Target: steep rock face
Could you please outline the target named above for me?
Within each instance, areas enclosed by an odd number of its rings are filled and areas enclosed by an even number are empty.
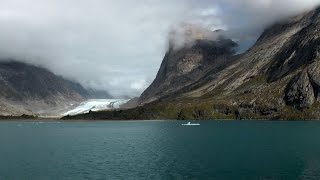
[[[23,63],[14,61],[4,61],[0,63],[0,98],[3,105],[0,110],[0,114],[7,115],[21,115],[21,113],[28,114],[46,114],[50,112],[55,114],[55,110],[67,108],[70,104],[80,102],[86,99],[89,95],[86,89],[85,89],[79,84],[65,79],[52,73],[46,69]]]
[[[55,75],[49,71],[45,69],[30,65],[18,62],[11,62],[6,62],[0,63],[0,79],[1,85],[0,93],[4,97],[8,99],[14,100],[22,100],[33,99],[37,100],[46,98],[55,95],[60,94],[71,99],[81,99],[88,95],[87,91],[79,84],[68,80],[66,80],[61,77]]]
[[[223,69],[229,62],[227,57],[233,54],[233,48],[237,46],[233,41],[226,39],[221,39],[217,41],[202,40],[198,40],[190,47],[186,47],[177,50],[172,47],[170,47],[164,58],[159,71],[154,82],[150,86],[141,96],[139,100],[139,104],[145,104],[166,96],[171,95],[185,87],[186,87],[196,82],[205,76],[209,71]]]
[[[221,71],[212,75],[214,78],[209,81],[203,79],[197,83],[202,85],[197,88],[184,94],[183,97],[212,97],[221,98],[222,95],[225,100],[231,104],[240,104],[244,101],[260,101],[260,104],[271,104],[272,107],[278,106],[280,108],[285,104],[301,109],[309,107],[313,105],[318,96],[320,77],[318,72],[320,72],[319,64],[320,30],[320,10],[319,8],[274,25],[267,29],[265,31],[257,41],[255,45],[242,55],[238,57],[227,67]],[[236,98],[232,99],[234,97],[244,97],[240,102],[234,102]],[[295,78],[293,74],[298,74]]]
[[[285,98],[286,104],[293,106],[299,109],[307,108],[311,107],[314,103],[315,101],[319,101],[320,93],[320,58],[316,58],[311,61],[315,61],[315,62],[309,65],[295,76],[291,79],[290,83],[287,85],[285,93]]]
[[[296,108],[301,109],[309,107],[315,102],[315,96],[312,84],[311,83],[308,73],[304,71],[295,76],[288,85],[285,91],[285,100],[287,104],[296,107]]]
[[[287,75],[304,66],[310,65],[318,59],[319,59],[320,47],[320,11],[315,11],[311,17],[309,17],[309,23],[305,25],[302,29],[292,36],[292,38],[287,42],[285,44],[280,50],[275,57],[269,70],[268,78],[270,81],[274,81]]]
[[[312,107],[319,98],[320,87],[320,9],[318,8],[308,12],[304,13],[276,24],[267,28],[255,44],[255,45],[242,55],[234,56],[224,56],[223,60],[227,65],[222,67],[217,71],[212,70],[215,68],[212,64],[208,64],[206,73],[200,77],[195,81],[187,81],[185,87],[181,88],[169,97],[159,96],[155,99],[149,98],[152,101],[163,97],[163,101],[167,101],[189,99],[185,101],[209,100],[212,99],[214,104],[226,106],[241,109],[241,113],[245,109],[253,114],[262,115],[266,113],[260,113],[260,109],[268,109],[272,109],[274,114],[279,114],[286,105],[291,106],[300,110]],[[163,82],[156,79],[154,88],[161,87]],[[172,88],[172,83],[168,83],[166,90]],[[252,106],[248,106],[242,107],[241,104],[255,104]],[[197,57],[192,59],[197,62]],[[168,64],[165,59],[163,64]],[[259,109],[255,111],[251,109]],[[240,113],[240,109],[236,112]],[[185,55],[187,53],[181,52]]]
[[[213,71],[204,78],[197,82],[197,85],[193,87],[190,91],[180,95],[183,97],[191,97],[196,98],[221,95],[221,93],[227,96],[237,93],[237,90],[242,86],[258,79],[272,79],[275,75],[274,71],[279,71],[279,65],[273,65],[278,63],[277,58],[281,49],[282,50],[291,41],[296,34],[311,22],[310,18],[314,15],[316,11],[312,11],[298,16],[284,22],[279,23],[265,30],[253,47],[243,54],[231,57],[233,59],[232,63],[227,66],[222,70],[218,72]],[[242,90],[248,92],[253,91],[252,87],[260,93],[262,93],[262,87],[256,87],[252,86],[251,88]],[[273,80],[269,80],[269,83],[273,83],[280,78]],[[276,67],[273,70],[272,66]]]
[[[317,59],[316,62],[310,65],[309,65],[308,69],[308,73],[310,80],[311,83],[313,87],[315,95],[315,97],[319,102],[320,98],[320,93],[319,95],[320,91],[320,59]]]

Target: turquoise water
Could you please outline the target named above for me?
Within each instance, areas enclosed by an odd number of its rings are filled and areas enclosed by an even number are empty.
[[[320,122],[292,122],[224,121],[201,122],[201,126],[195,126],[191,127],[181,126],[181,122],[164,121],[152,122],[138,121],[130,122],[60,122],[39,123],[33,122],[0,122],[0,179],[320,179]]]

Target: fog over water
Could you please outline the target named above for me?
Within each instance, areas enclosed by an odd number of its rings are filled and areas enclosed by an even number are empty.
[[[264,28],[274,22],[315,7],[319,4],[319,0],[141,0],[137,1],[133,0],[44,0],[0,0],[1,4],[0,9],[0,59],[10,58],[46,67],[55,73],[78,81],[84,86],[108,91],[114,96],[138,96],[152,81],[156,74],[167,47],[168,41],[168,33],[175,27],[181,23],[189,23],[212,30],[223,29],[228,31],[232,39],[239,42],[242,51],[254,42]]]

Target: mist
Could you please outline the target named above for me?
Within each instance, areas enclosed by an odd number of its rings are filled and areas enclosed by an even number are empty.
[[[319,4],[319,0],[188,0],[141,0],[137,1],[129,0],[114,1],[106,0],[1,0],[0,15],[0,59],[13,59],[45,67],[57,74],[79,82],[84,86],[100,90],[106,90],[115,97],[126,96],[139,96],[142,92],[153,80],[157,72],[168,45],[168,34],[172,32],[172,28],[182,23],[190,23],[211,31],[222,29],[229,32],[232,39],[239,43],[243,52],[252,44],[266,27],[275,22],[313,8]]]

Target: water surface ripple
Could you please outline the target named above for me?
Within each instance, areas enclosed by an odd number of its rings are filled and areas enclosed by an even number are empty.
[[[186,127],[177,121],[149,121],[93,122],[23,122],[15,121],[13,122],[0,122],[0,179],[320,179],[320,122],[271,122],[265,121],[261,122],[255,121],[209,121],[201,122],[201,126]]]

